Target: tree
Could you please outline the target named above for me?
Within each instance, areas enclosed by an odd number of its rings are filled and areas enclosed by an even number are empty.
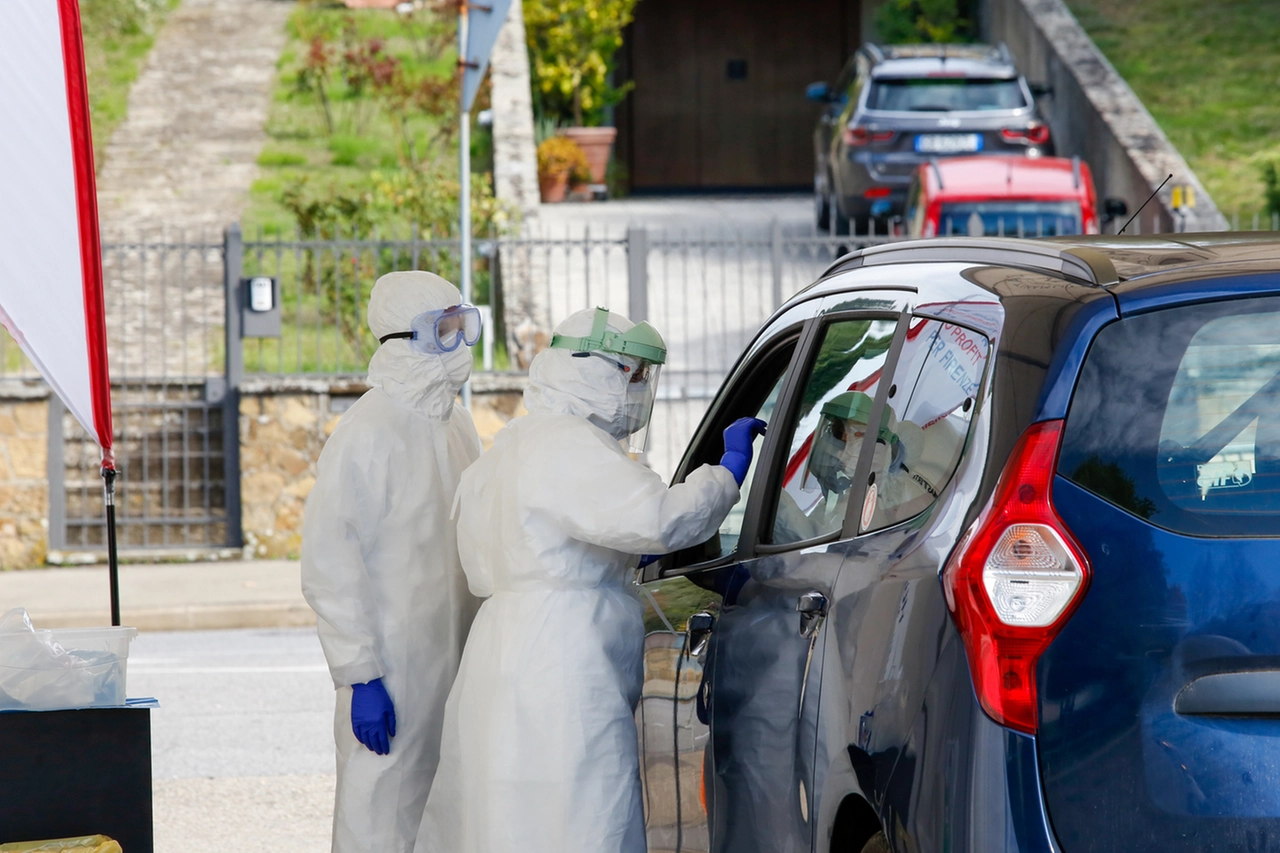
[[[616,86],[610,81],[613,58],[622,43],[622,31],[632,20],[636,0],[524,0],[523,7],[533,79],[544,113],[554,113],[579,125],[599,125],[603,119],[604,108],[622,101],[632,83]]]

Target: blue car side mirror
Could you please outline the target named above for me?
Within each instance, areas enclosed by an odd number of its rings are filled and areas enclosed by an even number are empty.
[[[806,87],[805,94],[807,99],[816,102],[825,103],[831,100],[829,83],[824,82],[815,82]]]

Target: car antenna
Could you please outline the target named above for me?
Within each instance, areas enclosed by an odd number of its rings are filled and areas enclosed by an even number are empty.
[[[1122,235],[1127,228],[1137,217],[1144,208],[1173,176],[1171,172],[1149,197],[1143,203],[1133,215],[1117,233],[1117,236]]]

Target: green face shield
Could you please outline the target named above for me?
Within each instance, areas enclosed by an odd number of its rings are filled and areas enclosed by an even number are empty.
[[[850,391],[836,396],[823,405],[806,467],[805,484],[815,481],[824,491],[839,494],[848,489],[852,482],[859,455],[862,450],[874,401],[867,393]],[[882,414],[877,440],[890,449],[897,442],[890,428],[892,414],[886,405]]]
[[[647,444],[648,428],[655,400],[660,368],[665,361],[666,353],[665,343],[655,328],[645,321],[624,332],[608,331],[609,310],[597,307],[591,333],[581,337],[554,335],[549,347],[570,350],[575,354],[595,356],[610,362],[626,377],[627,385],[624,405],[628,432],[628,450],[635,453],[643,452]]]

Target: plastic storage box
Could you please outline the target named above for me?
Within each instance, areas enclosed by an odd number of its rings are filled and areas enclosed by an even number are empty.
[[[137,629],[130,626],[19,631],[0,634],[0,710],[48,710],[124,706],[126,702],[127,659],[131,640],[137,635]]]

